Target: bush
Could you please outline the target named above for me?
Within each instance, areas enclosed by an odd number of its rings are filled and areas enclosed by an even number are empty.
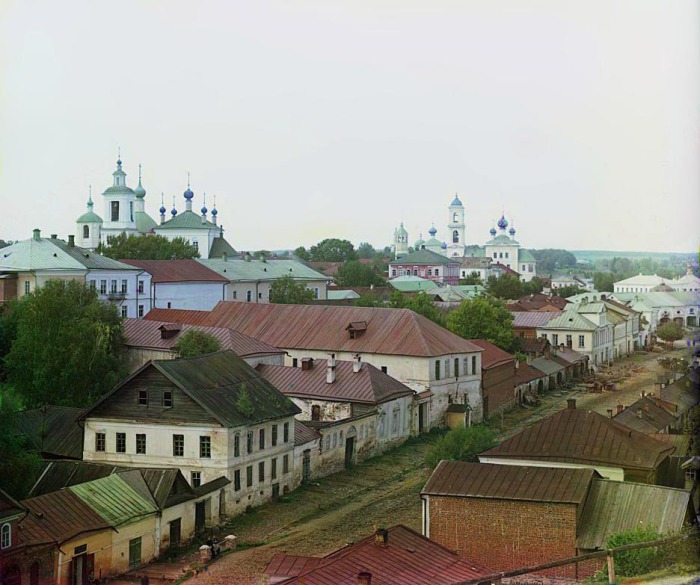
[[[657,568],[660,558],[656,548],[650,547],[616,553],[614,556],[616,576],[633,576],[647,573]],[[653,526],[647,525],[613,534],[606,540],[606,548],[608,549],[630,544],[654,541],[662,537]]]
[[[438,439],[426,452],[425,461],[430,468],[434,468],[442,460],[476,461],[478,454],[494,446],[495,433],[485,425],[481,424],[470,427],[460,427],[449,431]]]

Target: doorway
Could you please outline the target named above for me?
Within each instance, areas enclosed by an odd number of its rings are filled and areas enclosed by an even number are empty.
[[[205,510],[205,501],[201,501],[196,503],[195,508],[195,533],[201,533],[205,528],[206,515]]]
[[[177,519],[172,521],[171,520],[169,529],[170,533],[170,547],[179,547],[181,539],[181,519]]]
[[[303,451],[302,470],[302,481],[306,482],[310,480],[311,470],[311,451],[312,450],[308,449]]]
[[[142,544],[141,537],[137,537],[129,541],[129,569],[132,570],[140,566],[141,564],[141,554]]]
[[[418,430],[419,434],[425,432],[426,428],[426,417],[427,403],[421,403],[418,407]]]
[[[353,462],[354,449],[355,441],[355,437],[347,437],[345,445],[345,468],[347,469],[351,467]]]

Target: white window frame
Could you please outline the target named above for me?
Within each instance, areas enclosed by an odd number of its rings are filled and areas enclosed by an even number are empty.
[[[10,523],[6,523],[1,526],[0,532],[1,536],[0,541],[0,549],[5,549],[10,547],[12,542],[12,529]]]

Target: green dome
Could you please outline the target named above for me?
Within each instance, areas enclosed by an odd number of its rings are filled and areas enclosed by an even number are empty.
[[[112,186],[106,189],[102,194],[135,194],[132,189],[124,185],[125,186]]]
[[[95,213],[90,211],[82,215],[77,219],[77,223],[103,223],[102,218]]]

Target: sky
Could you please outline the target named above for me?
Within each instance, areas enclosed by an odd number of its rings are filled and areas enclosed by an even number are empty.
[[[696,0],[509,0],[235,1],[123,0],[119,2],[4,0],[0,1],[0,239],[27,239],[34,228],[66,238],[83,212],[91,184],[96,213],[105,216],[102,191],[111,185],[119,148],[130,187],[135,187],[141,162],[147,210],[157,221],[162,192],[167,208],[183,209],[189,171],[196,209],[215,200],[228,241],[238,250],[285,249],[338,237],[382,247],[391,244],[394,230],[403,220],[411,243],[435,224],[440,239],[447,239],[448,206],[457,192],[466,207],[466,243],[484,243],[495,220],[505,211],[523,247],[677,252],[697,252],[700,239],[700,3]]]

